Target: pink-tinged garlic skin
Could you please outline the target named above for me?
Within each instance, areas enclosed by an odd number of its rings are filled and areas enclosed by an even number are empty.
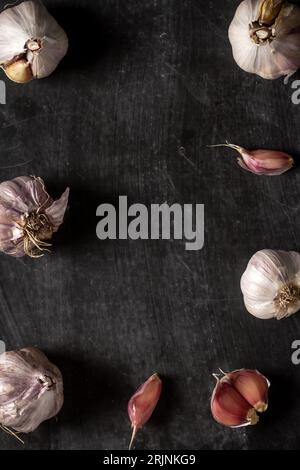
[[[35,430],[42,422],[51,418],[57,415],[61,408],[64,400],[62,375],[57,367],[51,363],[41,351],[35,348],[29,347],[18,351],[6,352],[0,355],[0,425],[13,429],[18,432],[29,433]]]
[[[162,382],[158,375],[154,374],[143,384],[139,388],[129,401],[128,406],[128,414],[133,428],[139,429],[147,423],[151,416],[159,400],[161,394],[162,388]]]
[[[41,178],[35,177],[22,176],[0,184],[0,251],[15,257],[21,257],[25,255],[23,222],[25,217],[29,214],[36,213],[40,216],[45,215],[51,228],[51,233],[55,233],[63,222],[64,216],[68,203],[69,191],[68,187],[59,200],[54,201],[49,195],[46,190],[44,182]]]
[[[211,401],[211,411],[214,418],[219,424],[230,427],[240,427],[257,424],[259,419],[254,409],[233,386],[228,376],[226,374],[222,379],[218,381],[214,390]]]
[[[293,158],[289,155],[281,151],[267,150],[261,149],[250,151],[240,146],[226,142],[226,144],[211,145],[212,148],[221,147],[227,147],[239,152],[238,162],[239,166],[252,173],[258,175],[275,176],[280,175],[291,169],[294,164]]]
[[[268,406],[268,396],[269,388],[270,384],[266,377],[256,370],[240,369],[227,374],[228,377],[234,387],[247,402],[254,407],[255,410],[259,412],[263,412],[267,410]]]
[[[244,169],[257,175],[275,176],[280,175],[286,172],[292,168],[294,164],[294,161],[292,157],[284,152],[268,150],[259,150],[249,151],[245,149],[241,148],[240,155],[242,156],[238,160],[239,165]]]

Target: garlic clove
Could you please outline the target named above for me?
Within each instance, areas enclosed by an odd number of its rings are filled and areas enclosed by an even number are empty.
[[[255,410],[261,413],[267,410],[268,406],[268,392],[270,384],[268,380],[259,372],[255,370],[241,369],[232,372],[228,374],[230,380],[235,389],[240,393],[247,402],[253,406]]]
[[[259,23],[269,25],[273,24],[280,12],[285,0],[262,0],[259,15]]]
[[[228,143],[225,144],[213,145],[209,147],[228,147],[237,151],[241,155],[238,159],[238,163],[240,167],[248,171],[257,175],[274,176],[280,175],[286,172],[292,168],[294,164],[293,158],[289,155],[281,151],[267,150],[262,149],[250,151],[240,146]]]
[[[294,161],[292,157],[284,152],[268,150],[260,150],[248,151],[242,148],[241,153],[241,159],[238,159],[238,162],[241,167],[255,174],[260,175],[275,176],[280,175],[286,172],[291,169],[294,165]]]
[[[30,81],[34,78],[32,73],[30,64],[28,63],[26,59],[20,59],[15,62],[10,63],[9,65],[3,66],[3,68],[7,76],[13,81],[17,83],[26,83]]]
[[[259,418],[255,410],[232,385],[230,379],[226,376],[219,380],[218,380],[211,399],[211,411],[215,420],[220,424],[231,427],[240,427],[258,424]]]
[[[131,448],[136,435],[137,431],[147,423],[155,409],[160,397],[162,389],[162,382],[158,375],[159,374],[154,374],[143,384],[141,385],[129,401],[128,406],[128,413],[131,423],[133,430],[132,436],[130,444],[129,449]]]

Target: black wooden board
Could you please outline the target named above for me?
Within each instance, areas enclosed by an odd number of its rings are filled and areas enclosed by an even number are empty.
[[[44,178],[51,192],[57,197],[68,185],[71,189],[70,204],[65,223],[55,239],[52,253],[39,260],[21,259],[0,255],[0,337],[10,350],[32,345],[40,348],[62,369],[65,386],[65,404],[58,418],[45,423],[34,433],[25,436],[25,447],[2,432],[0,439],[1,449],[126,449],[131,433],[126,409],[128,399],[140,383],[155,371],[161,374],[164,384],[163,396],[151,421],[139,434],[136,443],[137,449],[297,449],[300,444],[300,368],[291,363],[291,343],[300,337],[300,316],[294,316],[285,321],[260,321],[246,313],[239,286],[240,278],[252,253],[263,248],[299,250],[300,208],[299,200],[300,172],[296,169],[279,178],[257,177],[238,168],[231,150],[211,150],[206,145],[228,141],[251,148],[275,148],[290,152],[297,158],[300,153],[300,107],[291,102],[292,89],[281,80],[266,81],[241,71],[233,61],[227,30],[239,0],[46,0],[46,5],[69,34],[70,52],[52,77],[22,86],[7,81],[7,105],[0,105],[0,181],[23,175],[37,175]],[[198,252],[185,251],[183,241],[99,241],[96,236],[96,207],[103,202],[117,204],[119,195],[127,195],[130,203],[205,203],[205,248]],[[210,413],[210,397],[215,382],[211,374],[220,368],[227,370],[244,367],[257,368],[271,380],[270,407],[258,426],[236,430],[223,428],[214,422]]]

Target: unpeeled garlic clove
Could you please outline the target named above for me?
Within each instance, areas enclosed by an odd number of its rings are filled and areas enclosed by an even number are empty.
[[[129,401],[128,406],[128,413],[131,423],[133,430],[131,441],[129,447],[130,450],[136,435],[137,431],[147,423],[151,416],[159,400],[161,394],[162,388],[162,382],[158,375],[159,374],[154,374],[143,384],[141,385]]]
[[[239,427],[258,424],[259,418],[255,410],[233,386],[230,379],[225,375],[220,381],[219,378],[211,400],[211,409],[214,419],[220,424],[231,427]]]
[[[292,157],[284,152],[271,150],[266,150],[262,149],[250,151],[240,146],[228,143],[227,144],[213,145],[209,147],[228,147],[237,151],[241,155],[238,159],[238,164],[244,169],[257,175],[274,176],[280,175],[291,169],[294,165],[294,161]]]
[[[273,24],[276,19],[278,16],[283,5],[285,1],[286,0],[263,0],[261,3],[260,11],[258,20],[260,24],[269,25]]]
[[[4,70],[7,76],[13,81],[20,84],[29,82],[30,81],[34,78],[31,69],[30,65],[26,59],[20,59],[8,65],[4,66],[3,67]]]
[[[270,384],[268,380],[261,373],[256,370],[242,369],[231,372],[228,375],[229,379],[234,387],[243,397],[249,404],[253,406],[255,410],[261,413],[267,410],[268,406],[268,393]]]

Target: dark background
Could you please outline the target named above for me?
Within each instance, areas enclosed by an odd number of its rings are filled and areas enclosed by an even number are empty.
[[[296,315],[282,322],[257,320],[245,311],[239,285],[240,277],[254,251],[265,248],[299,250],[299,194],[300,174],[298,169],[277,178],[258,177],[237,168],[234,152],[225,149],[211,150],[206,145],[228,141],[251,148],[274,148],[291,152],[297,160],[300,154],[300,107],[291,103],[292,87],[284,85],[283,80],[267,81],[242,72],[233,61],[227,30],[239,1],[155,0],[48,0],[46,4],[69,34],[70,52],[52,77],[22,86],[7,81],[7,105],[0,105],[0,175],[2,181],[18,176],[34,174],[44,178],[50,191],[57,197],[68,185],[71,190],[70,205],[64,225],[55,239],[52,253],[39,260],[0,257],[0,336],[10,350],[32,345],[42,349],[62,370],[65,384],[65,404],[58,418],[45,423],[34,433],[25,436],[25,449],[127,449],[131,430],[126,409],[128,400],[139,384],[155,371],[161,374],[164,384],[163,396],[151,421],[139,434],[136,443],[137,449],[296,449],[300,444],[300,368],[291,364],[291,343],[300,337],[300,316]],[[117,203],[119,195],[127,195],[130,203],[204,203],[206,212],[205,248],[198,252],[186,252],[181,241],[99,241],[96,237],[96,207],[103,202]],[[210,398],[215,382],[211,374],[220,368],[227,370],[244,367],[257,368],[271,380],[270,407],[258,426],[236,430],[223,428],[214,422],[210,413]],[[21,449],[19,442],[1,433],[1,449]]]

